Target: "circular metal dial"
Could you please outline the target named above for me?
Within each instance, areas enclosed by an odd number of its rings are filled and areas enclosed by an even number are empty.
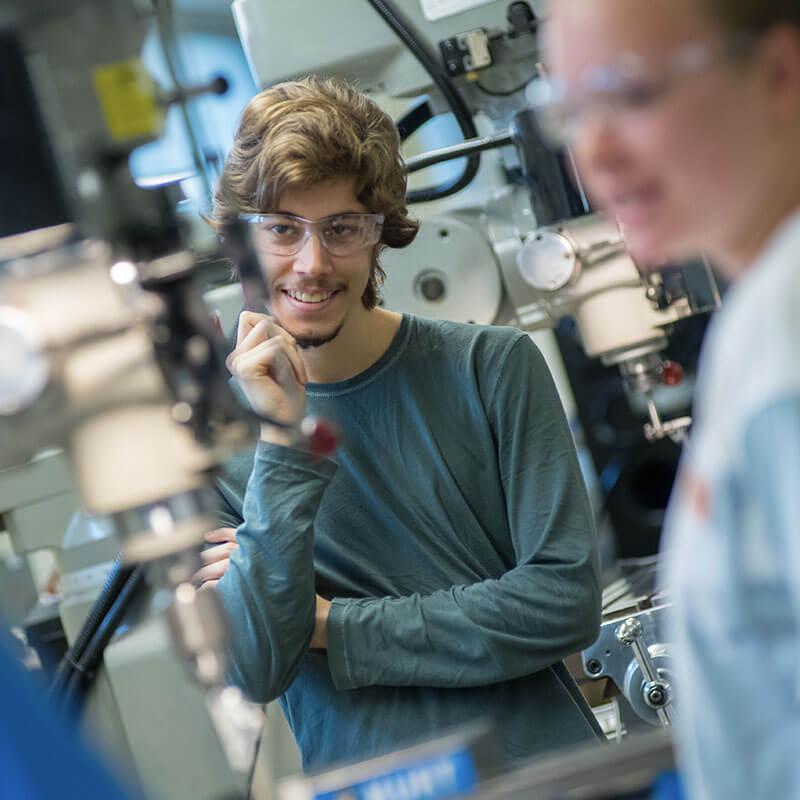
[[[517,256],[517,264],[523,278],[528,284],[541,291],[556,291],[567,285],[579,269],[578,256],[571,242],[559,232],[545,230],[529,234]]]

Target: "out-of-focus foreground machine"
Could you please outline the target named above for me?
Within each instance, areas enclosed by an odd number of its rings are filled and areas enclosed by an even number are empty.
[[[610,515],[618,536],[618,553],[628,558],[653,555],[680,450],[692,420],[687,412],[691,396],[679,388],[684,369],[667,355],[671,345],[694,360],[700,342],[695,323],[720,303],[716,283],[707,263],[674,265],[643,274],[627,251],[617,226],[591,210],[569,152],[556,152],[546,144],[525,94],[542,74],[536,33],[546,4],[492,0],[423,0],[402,3],[385,0],[347,0],[327,5],[298,0],[287,15],[278,0],[233,0],[233,11],[255,77],[262,86],[313,72],[343,76],[393,109],[407,103],[397,123],[406,145],[425,135],[425,124],[442,112],[453,113],[464,141],[405,159],[412,180],[408,200],[423,223],[416,241],[408,249],[383,254],[388,279],[383,291],[387,307],[429,317],[480,323],[513,324],[530,331],[562,328],[571,320],[574,333],[558,336],[584,432],[606,495],[599,516]],[[606,596],[606,623],[596,649],[583,655],[588,676],[613,679],[641,720],[669,723],[672,678],[660,620],[667,601],[655,592],[652,561],[627,563]],[[613,384],[623,388],[625,426],[617,432],[604,412],[598,426],[596,407],[611,404],[607,394],[609,366],[620,371]],[[443,180],[427,168],[460,157],[462,169]],[[284,48],[302,18],[303,37],[314,47]],[[564,369],[557,349],[545,341],[543,348],[556,374]],[[583,377],[599,370],[605,376],[601,392]],[[429,181],[421,188],[413,182],[421,171]],[[624,491],[630,502],[618,502]]]
[[[200,94],[225,91],[225,81],[163,93],[144,72],[139,59],[146,26],[160,15],[160,5],[122,0],[67,1],[56,4],[22,2],[3,5],[7,30],[0,34],[4,122],[0,198],[0,478],[11,507],[27,505],[15,494],[46,448],[62,448],[90,523],[61,555],[62,591],[61,617],[71,646],[52,679],[54,696],[91,720],[92,732],[125,762],[129,777],[155,798],[243,796],[264,716],[226,681],[226,621],[216,591],[197,591],[192,584],[206,533],[217,526],[213,478],[220,461],[252,441],[252,422],[228,387],[222,339],[211,320],[196,281],[197,257],[177,215],[171,186],[144,191],[135,185],[127,164],[132,149],[161,135],[166,107]],[[45,524],[46,514],[8,516],[12,545],[21,553],[59,544],[64,529]],[[297,440],[315,450],[321,428],[294,428]],[[72,486],[53,487],[47,500],[71,499]],[[167,638],[178,656],[165,657]],[[187,665],[196,685],[180,674]],[[110,641],[121,626],[128,634]]]

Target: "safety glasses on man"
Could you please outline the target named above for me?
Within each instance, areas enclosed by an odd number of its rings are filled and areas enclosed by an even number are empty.
[[[297,255],[303,248],[310,237],[314,232],[325,249],[333,256],[348,256],[376,244],[380,238],[385,215],[370,213],[349,213],[333,215],[317,220],[310,220],[296,215],[283,213],[267,213],[263,214],[244,214],[239,217],[254,226],[254,242],[257,248],[270,255],[285,256]]]

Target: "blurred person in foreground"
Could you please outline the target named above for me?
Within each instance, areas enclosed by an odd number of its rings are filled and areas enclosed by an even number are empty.
[[[800,214],[800,1],[782,0],[557,0],[546,34],[547,81],[534,98],[543,128],[554,140],[571,147],[594,202],[621,225],[633,255],[644,266],[706,253],[733,284],[703,346],[696,397],[696,422],[669,511],[664,538],[663,581],[677,595],[671,622],[678,676],[677,747],[692,798],[800,798],[800,540]]]
[[[0,798],[7,800],[130,800],[135,796],[128,793],[121,781],[110,773],[107,766],[75,727],[74,721],[67,719],[62,712],[44,698],[44,687],[21,667],[10,648],[11,640],[0,618],[0,684],[2,691],[0,708]]]

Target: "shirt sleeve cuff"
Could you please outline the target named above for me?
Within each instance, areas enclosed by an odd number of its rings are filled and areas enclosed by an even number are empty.
[[[288,467],[312,473],[317,476],[329,479],[333,476],[337,469],[337,464],[329,459],[313,455],[301,450],[267,442],[259,441],[255,453],[255,459],[263,465]]]
[[[330,607],[326,627],[326,641],[328,662],[334,684],[338,690],[350,690],[358,687],[351,673],[348,657],[346,626],[346,617],[349,603],[346,599],[334,598]]]

